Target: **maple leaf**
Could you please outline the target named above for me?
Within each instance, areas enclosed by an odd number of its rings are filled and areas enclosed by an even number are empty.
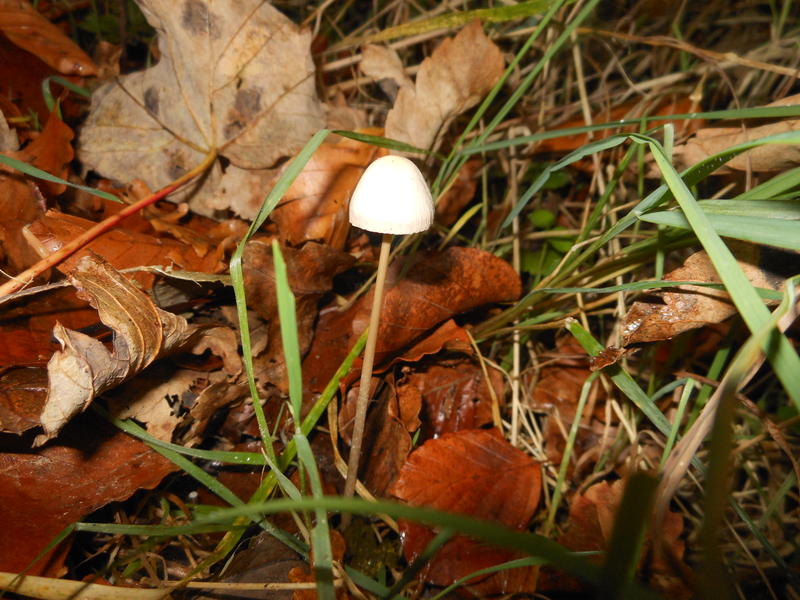
[[[127,181],[134,173],[153,189],[162,187],[192,169],[210,152],[216,152],[227,161],[225,168],[218,162],[207,176],[187,189],[192,210],[204,214],[232,207],[242,215],[246,207],[259,202],[246,202],[252,196],[264,197],[261,185],[247,185],[252,177],[263,177],[262,171],[298,150],[323,123],[323,112],[314,88],[314,67],[309,51],[310,33],[302,30],[269,4],[256,0],[219,3],[212,0],[138,0],[147,20],[159,33],[160,60],[155,66],[104,84],[93,93],[91,111],[80,136],[79,155],[85,166],[113,179]]]

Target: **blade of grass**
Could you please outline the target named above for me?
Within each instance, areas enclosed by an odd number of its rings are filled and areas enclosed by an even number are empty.
[[[706,251],[737,309],[752,333],[763,328],[770,318],[770,313],[730,251],[715,231],[707,216],[702,211],[686,185],[666,157],[660,144],[652,138],[632,133],[631,139],[648,145],[659,167],[666,182],[698,239]],[[777,375],[796,407],[800,408],[800,358],[789,341],[773,328],[772,332],[764,342],[763,348]],[[772,136],[773,143],[800,143],[800,132]]]
[[[293,439],[297,449],[298,457],[310,481],[313,498],[321,498],[323,494],[321,479],[311,448],[301,426],[302,390],[301,361],[297,328],[295,299],[289,284],[287,269],[278,242],[273,240],[272,247],[279,317],[282,342],[289,384],[290,407],[295,428]],[[312,530],[313,567],[318,596],[324,600],[335,600],[335,591],[333,583],[332,553],[327,512],[319,508],[315,510],[316,523]]]

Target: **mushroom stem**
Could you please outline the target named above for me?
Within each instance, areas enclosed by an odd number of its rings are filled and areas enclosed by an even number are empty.
[[[344,497],[353,497],[356,484],[369,398],[370,386],[378,333],[380,315],[383,302],[384,287],[389,260],[392,235],[384,233],[382,237],[373,301],[370,318],[368,335],[365,347],[353,430],[344,491]]]

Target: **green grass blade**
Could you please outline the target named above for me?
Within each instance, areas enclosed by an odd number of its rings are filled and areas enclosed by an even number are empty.
[[[0,163],[23,173],[26,175],[50,182],[65,185],[72,188],[87,192],[92,195],[118,203],[123,203],[120,199],[109,193],[62,179],[22,161],[4,154],[0,153]]]
[[[633,134],[634,141],[648,144],[666,182],[698,239],[703,246],[738,310],[751,332],[759,331],[770,320],[770,313],[727,247],[715,231],[709,219],[700,208],[685,183],[672,166],[664,154],[660,144],[654,139]],[[775,331],[765,342],[763,348],[785,390],[796,406],[800,409],[800,358],[787,338]],[[773,143],[800,143],[800,132],[771,136]]]
[[[327,130],[319,130],[309,141],[288,166],[267,196],[253,222],[231,257],[229,268],[235,295],[243,354],[243,361],[248,381],[252,402],[265,450],[270,455],[273,462],[277,462],[271,442],[271,435],[268,428],[255,381],[252,351],[247,315],[246,295],[244,288],[242,258],[246,244],[260,228],[313,154],[331,132]]]
[[[800,251],[800,221],[782,218],[778,209],[773,217],[766,218],[758,215],[744,216],[714,213],[704,210],[711,226],[717,235],[796,251]],[[641,221],[689,230],[693,229],[689,221],[683,211],[660,211],[640,216]],[[800,218],[800,213],[795,214]]]

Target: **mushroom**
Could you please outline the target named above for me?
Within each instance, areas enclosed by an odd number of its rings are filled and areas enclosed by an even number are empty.
[[[376,344],[392,235],[417,233],[427,230],[433,222],[434,206],[430,191],[420,171],[412,161],[403,157],[388,155],[373,161],[365,171],[358,183],[350,200],[349,217],[351,224],[365,230],[383,234],[381,244],[367,340],[365,347],[346,479],[344,497],[352,497],[355,489],[364,431]]]

